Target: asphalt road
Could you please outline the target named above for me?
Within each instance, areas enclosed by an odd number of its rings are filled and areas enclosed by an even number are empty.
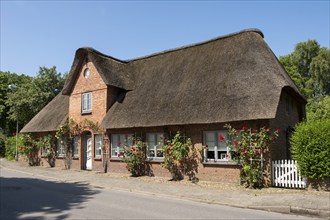
[[[4,168],[0,168],[1,175],[0,184],[0,219],[107,219],[311,219],[308,217],[282,214],[256,210],[237,208],[233,207],[202,203],[168,197],[135,193],[123,190],[116,190],[108,188],[104,188],[94,187],[82,182],[69,183],[56,181],[33,176],[25,173]]]

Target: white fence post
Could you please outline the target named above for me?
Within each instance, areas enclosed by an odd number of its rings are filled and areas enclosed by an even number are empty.
[[[297,168],[297,164],[296,161],[292,160],[280,160],[276,161],[272,161],[272,180],[273,186],[279,187],[292,188],[304,188],[306,187],[306,183],[302,177],[301,177],[299,172]]]

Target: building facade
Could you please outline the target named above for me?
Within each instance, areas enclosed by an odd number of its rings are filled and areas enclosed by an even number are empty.
[[[50,134],[54,135],[59,126],[68,120],[74,120],[81,128],[74,137],[72,168],[76,169],[115,172],[128,172],[122,162],[122,143],[131,145],[132,137],[139,137],[148,144],[147,154],[152,173],[157,176],[170,176],[169,172],[161,167],[162,155],[159,143],[179,131],[187,137],[191,138],[194,145],[199,148],[207,144],[209,150],[203,152],[203,161],[199,166],[197,177],[202,180],[233,182],[239,182],[240,167],[228,157],[229,148],[218,140],[220,134],[226,135],[225,124],[230,124],[236,128],[248,127],[255,128],[265,127],[282,131],[278,140],[271,148],[271,160],[290,158],[288,138],[294,125],[305,117],[305,107],[306,101],[285,71],[274,54],[265,42],[261,31],[253,29],[231,34],[200,43],[166,51],[131,60],[123,61],[103,54],[91,48],[81,48],[77,50],[67,81],[61,93],[33,118],[21,131],[39,136]],[[56,166],[63,166],[62,158],[64,151],[58,143]]]

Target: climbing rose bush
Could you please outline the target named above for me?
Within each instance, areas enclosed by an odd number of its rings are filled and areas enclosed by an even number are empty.
[[[241,176],[241,181],[245,186],[253,188],[262,187],[263,185],[263,174],[265,167],[265,158],[269,158],[270,150],[270,145],[275,142],[279,135],[280,130],[273,131],[269,128],[265,128],[255,129],[245,127],[245,126],[241,129],[234,129],[231,125],[227,125],[224,127],[228,129],[228,134],[229,138],[225,139],[222,135],[218,136],[220,141],[225,141],[230,150],[231,156],[233,160],[237,160],[242,167]]]
[[[124,145],[120,142],[117,144],[123,146],[124,150],[122,154],[118,154],[118,157],[122,157],[123,158],[122,162],[126,163],[126,168],[134,177],[146,175],[148,170],[147,164],[146,149],[146,143],[139,139],[137,139],[133,140],[133,144],[134,143],[132,147],[128,145]]]
[[[172,176],[172,180],[182,180],[186,174],[192,182],[196,180],[196,174],[198,170],[198,163],[201,158],[201,153],[192,143],[191,138],[183,138],[179,132],[178,132],[172,139],[166,140],[164,144],[162,150],[163,148],[164,161],[161,165],[165,168],[170,172]]]

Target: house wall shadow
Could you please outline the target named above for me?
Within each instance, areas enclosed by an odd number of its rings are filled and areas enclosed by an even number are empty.
[[[54,182],[31,178],[8,178],[0,177],[0,219],[22,219],[20,218],[29,219],[61,219],[70,218],[68,210],[81,207],[83,203],[93,198],[93,195],[100,193],[100,190],[95,190],[85,183],[70,183]]]

